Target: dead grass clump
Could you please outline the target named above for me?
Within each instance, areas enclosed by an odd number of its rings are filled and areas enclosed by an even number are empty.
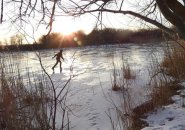
[[[114,61],[113,64],[113,76],[112,74],[113,79],[111,80],[112,82],[112,90],[115,91],[121,90],[121,86],[118,81],[117,77],[118,71],[116,68]]]
[[[122,69],[123,73],[125,79],[135,79],[136,78],[136,74],[132,71],[134,70],[131,70],[130,66],[127,64],[128,65],[124,65]]]
[[[121,87],[116,84],[114,84],[113,86],[112,84],[112,89],[113,91],[117,91],[121,90]]]
[[[127,90],[129,86],[136,77],[136,75],[129,65],[130,64],[125,64],[123,61],[123,58],[122,61],[122,62],[117,64],[113,61],[113,71],[112,78],[113,76],[112,81],[112,90],[115,91],[123,90]]]
[[[170,98],[174,93],[174,92],[171,85],[169,84],[161,84],[157,85],[157,83],[155,87],[152,87],[151,94],[150,92],[150,97],[151,101],[150,101],[155,108],[160,107],[164,105],[168,104],[172,102],[170,99]]]
[[[26,96],[22,98],[23,103],[26,105],[32,105],[36,104],[47,103],[52,100],[52,99],[47,96],[41,97],[40,95],[34,94],[27,94]]]
[[[181,48],[173,48],[169,51],[165,51],[165,56],[161,64],[164,69],[164,70],[166,74],[178,79],[184,79],[185,77],[185,50]]]

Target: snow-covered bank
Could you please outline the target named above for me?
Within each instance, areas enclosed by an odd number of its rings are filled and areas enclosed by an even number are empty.
[[[174,103],[163,107],[156,110],[156,111],[146,114],[146,119],[143,119],[144,121],[148,123],[149,126],[146,127],[141,130],[185,130],[185,96],[185,82],[180,85],[184,86],[184,89],[180,90],[179,95],[176,95],[172,96],[172,101],[173,99]]]

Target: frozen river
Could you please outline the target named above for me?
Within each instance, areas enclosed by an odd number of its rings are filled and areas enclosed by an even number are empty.
[[[131,93],[131,98],[134,105],[136,105],[142,102],[146,99],[147,93],[148,74],[148,70],[151,68],[151,64],[154,59],[158,59],[160,61],[163,56],[163,49],[162,44],[154,43],[156,44],[127,44],[119,45],[97,46],[93,46],[78,48],[65,48],[63,54],[65,60],[62,65],[63,70],[61,74],[59,71],[59,65],[56,67],[54,75],[51,68],[55,63],[55,59],[52,59],[53,55],[59,51],[58,49],[50,50],[43,50],[39,52],[44,66],[46,70],[50,75],[56,87],[60,87],[69,79],[70,75],[76,75],[71,81],[69,87],[69,92],[67,98],[67,103],[71,108],[73,114],[69,114],[70,126],[72,130],[107,130],[111,129],[111,122],[109,116],[113,116],[112,117],[116,123],[116,119],[117,120],[114,103],[119,106],[122,102],[122,94],[119,92],[115,92],[111,90],[112,83],[113,79],[112,77],[113,73],[113,60],[116,65],[116,69],[120,70],[122,62],[129,65],[137,77],[128,86]],[[12,53],[7,53],[1,54],[1,59],[5,60],[7,56],[11,57],[9,61],[5,61],[12,63],[8,65],[18,65],[21,69],[21,73],[25,78],[25,83],[28,79],[25,77],[28,75],[39,75],[42,73],[38,59],[35,52],[14,52]]]

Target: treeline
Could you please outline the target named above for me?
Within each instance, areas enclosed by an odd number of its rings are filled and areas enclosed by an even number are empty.
[[[85,43],[88,44],[92,45],[95,44],[105,44],[122,43],[138,43],[153,42],[162,41],[163,39],[162,35],[162,31],[158,29],[146,30],[143,29],[143,30],[134,31],[130,30],[125,30],[117,29],[119,30],[108,28],[107,28],[103,30],[93,30],[85,39]]]
[[[72,34],[68,36],[65,36],[59,33],[52,33],[48,35],[44,35],[39,38],[38,42],[36,42],[32,44],[18,44],[12,45],[0,46],[1,51],[2,50],[18,50],[16,49],[23,50],[35,50],[53,48],[72,47],[82,46],[93,45],[112,44],[133,43],[146,43],[163,41],[162,32],[162,31],[158,29],[148,30],[140,30],[136,31],[119,29],[106,28],[102,30],[94,29],[90,34],[86,35],[83,31],[79,31]]]

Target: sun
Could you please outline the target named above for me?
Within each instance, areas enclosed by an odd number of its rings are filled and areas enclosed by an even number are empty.
[[[60,19],[62,20],[55,21],[53,24],[53,31],[55,32],[59,32],[63,34],[64,35],[69,35],[80,30],[82,30],[85,34],[89,34],[92,30],[92,27],[87,24],[89,23],[85,22],[85,23],[81,21],[81,22],[69,19]]]
[[[69,26],[67,27],[66,27],[60,30],[60,31],[64,36],[72,34],[72,33],[77,31],[78,30]]]
[[[64,25],[63,25],[59,23],[54,23],[53,27],[53,31],[55,32],[59,32],[63,34],[64,35],[69,35],[74,32],[78,30],[77,29],[75,26],[70,25],[70,23],[64,23]]]

